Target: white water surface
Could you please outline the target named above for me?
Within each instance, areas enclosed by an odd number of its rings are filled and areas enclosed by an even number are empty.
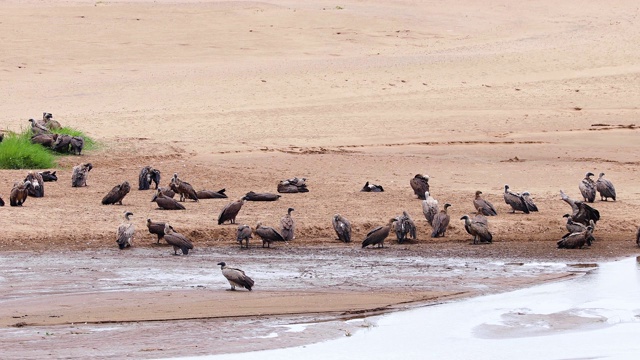
[[[239,360],[250,359],[303,359],[307,360],[346,359],[489,359],[530,360],[549,359],[640,359],[640,257],[605,263],[583,276],[569,280],[546,284],[511,292],[474,298],[369,318],[366,322],[374,324],[342,338],[304,346],[254,352],[183,358],[192,360],[227,359]]]

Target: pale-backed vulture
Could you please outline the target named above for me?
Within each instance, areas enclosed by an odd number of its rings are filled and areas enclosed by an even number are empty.
[[[5,204],[4,200],[0,197],[0,207],[4,206]]]
[[[392,225],[394,231],[396,235],[398,242],[402,243],[406,240],[408,234],[415,241],[417,237],[417,230],[416,226],[414,222],[406,211],[403,211],[403,214],[396,217]]]
[[[274,201],[278,200],[281,196],[281,195],[270,193],[258,193],[251,191],[250,191],[245,194],[246,201]]]
[[[200,190],[196,192],[196,195],[199,200],[204,199],[220,199],[227,198],[229,197],[225,194],[226,190],[225,188],[224,188],[217,191],[209,190]]]
[[[71,177],[72,183],[72,187],[82,187],[87,186],[88,172],[92,170],[93,167],[91,163],[85,163],[83,164],[77,165],[73,167],[72,178]]]
[[[562,239],[557,242],[557,247],[560,248],[569,249],[582,248],[585,244],[591,246],[590,238],[593,230],[593,228],[590,224],[584,231],[580,232],[573,233],[565,235]]]
[[[251,227],[245,224],[246,225],[239,225],[237,231],[237,235],[236,240],[240,243],[241,247],[242,250],[243,246],[243,241],[247,242],[245,247],[248,249],[249,247],[249,239],[252,238],[252,231]]]
[[[125,221],[118,226],[116,237],[116,241],[120,249],[124,249],[124,248],[132,246],[133,242],[133,238],[135,231],[135,226],[131,222],[129,217],[134,214],[128,211],[124,211],[124,215]]]
[[[180,180],[177,173],[174,173],[173,177],[170,184],[170,188],[176,193],[180,195],[180,200],[181,202],[188,198],[193,200],[197,202],[198,200],[197,194],[193,187],[187,182]]]
[[[158,170],[150,166],[146,166],[141,169],[139,176],[139,190],[147,190],[151,188],[152,183],[155,183],[155,189],[157,190],[160,182],[161,176],[161,172]]]
[[[42,176],[40,173],[33,171],[29,171],[24,181],[29,181],[33,185],[28,188],[28,195],[34,197],[44,197],[44,181]]]
[[[482,191],[476,191],[475,196],[474,202],[474,206],[477,210],[481,211],[484,216],[496,216],[497,212],[493,205],[493,204],[486,200],[481,197]]]
[[[61,134],[59,134],[53,144],[52,149],[57,152],[64,153],[68,153],[70,150],[71,143],[72,137],[71,135]]]
[[[581,223],[574,222],[570,214],[565,214],[562,218],[567,218],[565,226],[568,232],[565,237],[573,233],[578,233],[583,232],[587,230],[587,226]],[[587,242],[590,246],[595,239],[592,232],[589,238],[588,237]],[[589,225],[595,231],[595,223],[591,219]]]
[[[468,215],[463,215],[460,220],[465,220],[465,229],[469,234],[473,236],[473,244],[484,243],[482,242],[491,243],[492,241],[492,235],[489,230],[487,224],[473,220],[473,222]]]
[[[434,217],[432,226],[433,228],[431,235],[432,238],[440,237],[444,237],[450,221],[450,216],[447,212],[447,208],[452,205],[446,202],[443,209]]]
[[[70,152],[76,155],[81,155],[85,142],[84,138],[79,136],[72,136],[70,140]]]
[[[188,255],[189,250],[193,249],[193,245],[191,241],[182,234],[174,231],[173,227],[166,223],[165,224],[164,234],[164,239],[169,245],[173,246],[174,251],[174,255],[178,255],[176,250],[180,249],[183,255]]]
[[[58,179],[56,173],[56,171],[50,172],[52,171],[44,171],[38,173],[41,175],[44,182],[48,182],[57,181]]]
[[[306,183],[306,178],[301,178],[296,177],[280,181],[277,185],[277,191],[280,193],[296,193],[309,192]]]
[[[288,208],[287,214],[282,217],[280,224],[281,234],[284,239],[288,241],[293,240],[295,236],[295,220],[292,218],[291,213],[295,208]]]
[[[585,201],[591,203],[595,202],[596,192],[596,183],[590,177],[595,175],[591,172],[587,172],[584,177],[579,184],[579,189]]]
[[[27,180],[28,181],[15,182],[10,194],[10,206],[21,206],[26,200],[28,196],[28,191],[32,186],[31,182]]]
[[[231,286],[230,290],[234,292],[236,287],[245,288],[250,291],[254,285],[254,281],[249,277],[240,269],[228,267],[225,262],[221,262],[216,265],[221,266],[221,270],[223,275],[228,281]]]
[[[102,200],[103,205],[117,204],[122,205],[122,201],[125,196],[130,192],[130,185],[127,181],[122,182],[124,183],[114,186],[108,194],[106,194]]]
[[[640,227],[639,227],[636,234],[636,243],[640,248]]]
[[[56,120],[53,119],[53,115],[51,113],[43,112],[43,118],[42,120],[46,128],[51,130],[60,129],[62,128],[61,124]]]
[[[370,184],[368,180],[360,191],[363,192],[384,192],[384,188],[380,185],[374,184]]]
[[[165,232],[164,231],[165,227],[165,223],[163,222],[153,222],[149,217],[146,222],[146,223],[149,233],[153,234],[157,236],[157,242],[159,245],[160,241],[160,240],[164,239]]]
[[[228,204],[222,209],[218,217],[218,225],[221,225],[228,220],[231,224],[235,224],[235,220],[237,215],[246,201],[244,197]]]
[[[166,197],[171,198],[173,199],[175,195],[175,192],[169,187],[159,187],[157,190],[161,192]]]
[[[375,244],[379,248],[384,248],[384,241],[388,236],[390,232],[393,222],[397,220],[395,218],[391,218],[385,226],[379,226],[368,232],[366,237],[362,243],[362,249],[370,245],[374,246]]]
[[[531,197],[531,196],[530,192],[526,191],[522,193],[522,196],[526,204],[529,211],[532,212],[537,212],[539,211],[538,208]]]
[[[346,243],[351,242],[351,225],[349,221],[345,218],[339,214],[335,214],[332,219],[332,224],[335,231],[338,237],[338,239]]]
[[[259,221],[256,226],[255,233],[261,238],[263,243],[262,246],[264,249],[266,243],[269,248],[271,242],[278,241],[286,241],[282,235],[278,231],[271,227],[265,226],[264,227]]]
[[[512,209],[512,213],[515,213],[517,211],[521,211],[527,214],[531,213],[530,212],[524,199],[520,194],[509,190],[509,185],[505,184],[504,187],[504,200],[506,204],[510,205]]]
[[[434,216],[439,213],[438,201],[433,198],[429,193],[430,192],[425,192],[424,197],[426,198],[422,202],[422,209],[426,220],[428,221],[429,225],[433,225],[432,224]]]
[[[597,181],[596,182],[596,188],[600,195],[602,201],[607,201],[608,198],[612,198],[616,202],[616,191],[614,186],[611,181],[604,178],[605,173],[600,173]]]
[[[156,202],[159,208],[165,210],[185,210],[184,206],[174,199],[166,196],[164,194],[159,188],[156,193],[152,198],[151,202]]]
[[[50,133],[49,129],[48,129],[39,121],[37,121],[31,118],[31,119],[27,120],[31,123],[31,128],[32,132],[34,135]]]
[[[39,144],[43,146],[48,148],[52,148],[56,140],[57,140],[58,134],[52,134],[38,133],[40,134],[35,134],[30,138],[31,143],[35,144]]]
[[[593,208],[582,201],[578,201],[574,200],[569,197],[561,190],[560,191],[561,199],[566,202],[571,206],[572,210],[571,219],[576,222],[589,226],[591,220],[593,220],[595,225],[600,218],[599,211]]]
[[[429,176],[427,175],[417,174],[410,180],[410,184],[413,190],[415,195],[420,199],[425,200],[425,193],[429,191]]]

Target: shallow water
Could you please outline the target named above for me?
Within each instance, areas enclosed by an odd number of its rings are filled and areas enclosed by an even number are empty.
[[[284,358],[325,359],[352,359],[356,358],[377,359],[541,359],[636,359],[640,354],[640,257],[602,264],[582,277],[505,293],[480,297],[444,304],[425,307],[363,320],[362,330],[338,339],[305,346],[256,352],[200,357],[196,359],[280,359]]]

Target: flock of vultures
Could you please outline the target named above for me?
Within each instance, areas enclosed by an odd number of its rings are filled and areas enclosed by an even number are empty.
[[[561,197],[571,208],[570,213],[565,214],[567,233],[557,243],[558,248],[573,249],[592,245],[596,225],[600,218],[600,212],[588,204],[595,202],[598,193],[601,201],[616,200],[615,186],[600,173],[597,181],[592,179],[594,173],[588,172],[578,185],[583,199],[572,199],[561,190]],[[189,183],[179,178],[177,173],[173,175],[167,187],[160,187],[161,171],[147,165],[139,171],[138,190],[155,189],[152,200],[161,210],[185,210],[184,202],[208,199],[228,199],[224,189],[196,191]],[[417,174],[408,181],[414,193],[422,202],[423,213],[432,230],[431,237],[445,237],[450,222],[449,203],[441,205],[429,194],[429,179],[427,175]],[[255,235],[262,240],[262,247],[270,247],[271,243],[290,241],[295,238],[295,220],[292,214],[294,208],[289,208],[282,218],[278,229],[257,223],[254,229],[247,225],[238,225],[236,239],[242,248],[249,248],[249,239]],[[31,141],[50,147],[55,150],[80,154],[84,143],[83,138],[52,134],[50,130],[61,125],[53,120],[50,113],[44,113],[42,122],[30,119],[34,136]],[[481,191],[476,191],[473,201],[476,214],[461,216],[465,229],[473,238],[473,244],[491,244],[493,236],[489,228],[489,218],[498,214],[493,204],[483,198]],[[362,243],[363,248],[370,246],[384,248],[384,241],[393,233],[400,244],[409,238],[416,239],[417,226],[406,211],[391,219],[384,224],[369,231]],[[29,171],[23,181],[16,182],[11,190],[10,206],[22,206],[28,197],[44,197],[44,182],[58,180],[56,172],[47,171],[41,172]],[[158,222],[147,219],[146,224],[149,233],[156,235],[158,243],[162,240],[173,247],[174,255],[178,255],[178,250],[186,256],[193,247],[193,243],[184,235],[176,231],[170,223]],[[276,201],[282,196],[274,193],[257,193],[250,191],[241,198],[224,206],[217,219],[218,226],[226,223],[235,224],[235,220],[246,201]],[[529,213],[539,211],[529,192],[518,193],[510,190],[509,185],[505,185],[503,197],[513,212]],[[117,227],[116,240],[120,250],[132,246],[136,226],[130,221],[131,212],[124,211],[124,221]],[[241,270],[232,268],[221,262],[222,273],[230,281],[232,291],[236,286],[250,290],[254,282]],[[277,193],[307,193],[306,178],[293,177],[279,182],[277,186]],[[115,186],[101,201],[102,205],[122,204],[123,199],[131,190],[130,182],[126,181]],[[338,239],[346,243],[351,242],[351,225],[349,220],[336,213],[331,220]],[[93,165],[88,162],[72,167],[71,187],[84,187]],[[361,192],[384,192],[384,187],[366,182]],[[640,227],[636,235],[636,242],[640,247]],[[0,197],[0,206],[4,206],[4,201]]]

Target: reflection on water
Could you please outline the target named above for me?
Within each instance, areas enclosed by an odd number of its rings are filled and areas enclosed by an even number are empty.
[[[197,359],[280,359],[284,358],[325,359],[514,359],[553,359],[598,358],[635,359],[640,353],[640,257],[602,264],[584,276],[570,280],[537,286],[508,293],[486,296],[380,316],[375,325],[339,339],[306,346],[258,352],[202,357]]]

